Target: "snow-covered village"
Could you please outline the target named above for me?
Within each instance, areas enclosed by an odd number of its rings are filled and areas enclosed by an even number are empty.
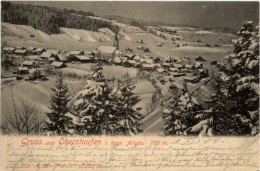
[[[96,10],[91,9],[91,2],[82,2],[86,6],[81,8],[76,2],[74,6],[67,5],[74,2],[49,3],[41,2],[36,5],[32,2],[13,2],[1,1],[1,133],[6,135],[69,136],[73,135],[86,136],[91,135],[124,136],[144,135],[153,136],[254,136],[259,134],[259,9],[253,3],[246,6],[241,5],[233,8],[232,4],[224,6],[222,10],[210,3],[196,2],[191,13],[188,6],[181,3],[166,3],[161,5],[167,15],[161,18],[157,18],[161,15],[160,9],[156,12],[156,6],[152,7],[141,3],[120,6],[120,10],[107,10],[94,5]],[[176,14],[180,8],[188,14],[176,17],[170,9],[177,5]],[[213,10],[222,15],[219,18],[209,12]],[[131,10],[144,14],[136,14]],[[227,19],[223,14],[227,14]]]

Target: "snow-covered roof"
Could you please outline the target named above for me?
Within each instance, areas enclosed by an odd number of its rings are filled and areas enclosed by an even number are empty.
[[[79,56],[76,56],[79,60],[84,61],[90,60],[90,58],[86,56],[82,55],[77,55]]]
[[[56,56],[59,52],[60,54],[60,50],[52,49],[48,49],[46,52],[55,54]]]
[[[25,61],[24,60],[23,65],[32,65],[36,63],[33,61]]]
[[[70,51],[70,54],[73,55],[78,55],[82,54],[82,51],[78,51],[80,50],[76,51]]]
[[[13,52],[20,54],[24,54],[28,51],[26,50],[24,50],[18,49]]]
[[[17,69],[20,71],[25,71],[30,70],[26,67],[21,67]]]
[[[49,58],[54,56],[54,54],[49,52],[43,52],[41,55],[42,58]]]
[[[101,54],[102,53],[107,53],[111,54],[115,52],[116,51],[116,47],[108,46],[99,46],[99,48],[98,48]]]
[[[67,61],[67,59],[65,55],[63,54],[59,54],[56,56],[60,59],[59,60],[63,62]]]
[[[182,68],[183,66],[184,65],[174,63],[172,66],[176,68]]]
[[[160,73],[164,72],[165,70],[162,68],[158,68],[156,71]]]
[[[51,66],[57,67],[61,67],[64,63],[63,62],[53,61],[51,64]]]

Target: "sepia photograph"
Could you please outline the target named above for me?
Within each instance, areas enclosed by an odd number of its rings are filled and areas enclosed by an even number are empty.
[[[6,157],[5,170],[31,170],[41,168],[40,161],[25,164],[18,159],[16,164],[11,160],[14,153],[8,152],[9,147],[18,153],[18,148],[35,151],[37,145],[54,145],[54,141],[45,143],[44,139],[52,139],[60,145],[55,150],[60,150],[61,146],[106,146],[107,142],[104,137],[111,139],[110,146],[117,147],[141,146],[146,154],[135,155],[145,160],[145,164],[135,163],[133,167],[122,164],[121,158],[117,156],[120,165],[116,166],[110,156],[108,163],[111,164],[109,169],[98,161],[81,164],[79,168],[60,163],[53,165],[46,161],[45,169],[82,169],[90,168],[107,170],[120,169],[130,170],[140,166],[141,170],[162,170],[186,170],[203,167],[214,167],[209,170],[227,170],[234,166],[249,170],[259,170],[259,162],[249,164],[249,158],[259,159],[259,149],[253,148],[251,152],[248,148],[255,143],[259,144],[259,1],[112,1],[1,1],[1,136],[3,144],[0,149],[7,152],[1,155],[1,159]],[[176,153],[176,149],[169,147],[184,141],[180,146],[185,145],[196,150],[194,141],[203,142],[197,138],[209,139],[209,143],[218,143],[216,147],[222,148],[220,137],[233,138],[242,137],[244,141],[234,141],[238,146],[247,150],[234,150],[231,145],[228,154],[248,152],[248,159],[240,156],[233,160],[221,157],[217,160],[218,153],[206,163],[194,164],[203,159],[193,158],[193,165],[185,163],[186,159],[178,160],[179,166],[173,165],[171,160],[161,156],[160,161],[167,164],[147,164],[147,158],[159,162],[152,145],[167,146]],[[20,146],[11,145],[6,142],[18,142]],[[149,137],[157,137],[156,141],[150,141]],[[246,141],[249,145],[238,145]],[[7,137],[19,138],[13,141]],[[147,151],[152,150],[151,155],[147,155]],[[189,150],[190,156],[196,155]],[[186,139],[193,140],[187,144]],[[146,147],[149,138],[149,148]],[[32,160],[37,155],[31,155]],[[126,157],[124,161],[130,160]]]

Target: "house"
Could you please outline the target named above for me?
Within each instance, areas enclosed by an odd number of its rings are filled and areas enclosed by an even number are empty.
[[[99,46],[98,50],[99,50],[100,57],[104,59],[113,59],[115,56],[116,47],[108,46]]]
[[[34,47],[28,47],[28,51],[32,52],[37,48]]]
[[[27,55],[28,50],[22,50],[18,49],[14,51],[15,54],[24,56]]]
[[[83,54],[86,56],[95,56],[95,53],[92,51],[83,51]]]
[[[27,67],[29,69],[38,67],[37,66],[37,64],[33,61],[24,61],[23,63],[23,67]]]
[[[139,45],[141,46],[137,46],[137,49],[140,50],[144,50],[145,48],[146,47]]]
[[[123,64],[124,66],[129,67],[135,67],[135,61],[133,60],[126,60]]]
[[[119,57],[115,57],[114,60],[113,60],[116,65],[120,65],[121,63],[121,59]]]
[[[70,54],[75,56],[78,55],[83,55],[83,51],[82,51],[76,50],[78,51],[70,51]]]
[[[83,55],[79,55],[75,57],[79,59],[76,61],[79,61],[83,63],[87,63],[92,61],[91,60],[89,57]]]
[[[161,68],[161,64],[155,63],[154,69],[156,69]]]
[[[195,62],[195,69],[198,69],[203,68],[203,64],[200,62]]]
[[[174,72],[179,72],[179,69],[175,68],[169,68],[169,71]]]
[[[195,61],[206,61],[203,57],[199,56],[195,58]]]
[[[115,57],[121,57],[122,56],[122,52],[120,50],[116,50],[115,53]]]
[[[141,58],[140,61],[140,63],[153,64],[153,60],[151,59],[147,59]]]
[[[14,53],[15,49],[16,48],[10,47],[4,47],[3,50],[4,53]]]
[[[59,68],[63,68],[67,66],[64,64],[64,62],[53,61],[51,64],[51,66],[52,66],[57,69]]]
[[[55,61],[57,60],[53,57],[52,57],[47,60],[50,65],[53,61]]]
[[[28,60],[33,61],[42,61],[44,60],[40,57],[36,55],[29,55],[28,58]]]
[[[19,50],[25,50],[27,48],[19,46],[18,46],[14,49]]]
[[[61,50],[49,49],[45,52],[51,53],[55,55],[57,55],[61,52],[59,51]]]
[[[155,65],[156,64],[147,64],[143,63],[142,66],[143,69],[146,70],[153,70]]]
[[[176,68],[180,69],[183,68],[183,65],[175,63],[174,63],[171,65],[175,68]]]
[[[135,66],[136,68],[140,68],[142,66],[140,62],[135,62]]]
[[[41,55],[41,58],[45,60],[49,60],[49,58],[54,57],[56,56],[52,53],[47,52],[43,52]]]
[[[140,56],[136,55],[138,56],[136,56],[132,59],[136,61],[136,62],[140,62]]]
[[[165,63],[162,64],[164,68],[168,68],[172,65],[169,63],[163,62]]]
[[[190,64],[186,64],[184,67],[189,70],[194,70],[195,68],[195,66]]]
[[[55,59],[62,62],[67,62],[67,58],[66,58],[65,54],[57,54],[57,56],[55,56]]]
[[[167,76],[170,74],[162,68],[159,68],[157,69],[156,70],[157,73],[162,75]]]
[[[45,52],[47,51],[43,48],[38,48],[34,51],[39,54],[40,54],[44,52]]]
[[[21,75],[25,74],[29,74],[29,69],[26,67],[22,67],[18,68],[17,74]]]
[[[122,63],[125,63],[123,62],[127,61],[127,57],[122,57],[120,58]]]

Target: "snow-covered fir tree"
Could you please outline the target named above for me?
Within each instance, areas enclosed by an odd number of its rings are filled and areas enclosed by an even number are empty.
[[[42,129],[44,133],[49,133],[53,135],[65,135],[69,134],[68,129],[68,125],[70,121],[70,119],[66,116],[65,115],[68,111],[68,106],[67,106],[70,100],[69,97],[67,84],[62,80],[64,79],[61,73],[58,73],[56,82],[55,83],[55,88],[50,89],[52,90],[50,102],[50,107],[51,111],[50,113],[46,113],[48,117],[48,119],[45,123]]]
[[[113,127],[112,121],[116,112],[113,104],[113,100],[110,95],[112,89],[108,85],[104,77],[103,72],[103,68],[101,64],[97,64],[92,68],[93,70],[92,79],[86,81],[86,84],[82,90],[77,93],[72,103],[72,111],[71,118],[77,117],[77,123],[79,123],[75,125],[77,135],[78,134],[95,135],[107,134],[111,134]]]
[[[173,135],[184,136],[190,134],[198,134],[202,128],[201,125],[196,125],[201,123],[200,122],[200,115],[198,112],[200,108],[200,106],[198,103],[197,99],[190,94],[185,83],[184,83],[182,91],[182,94],[178,93],[178,91],[177,86],[174,90],[173,93],[173,99],[172,104],[170,109],[164,109],[163,113],[164,127],[164,135],[169,136],[169,135]],[[208,119],[206,123],[208,124]]]
[[[132,80],[128,72],[123,76],[123,77],[121,81],[118,82],[118,87],[113,89],[113,96],[115,100],[117,114],[116,116],[117,122],[115,131],[117,135],[133,135],[142,132],[142,126],[139,122],[142,117],[143,117],[140,113],[135,110],[133,106],[138,103],[141,99],[132,91],[136,88],[131,84]]]
[[[255,135],[259,133],[259,27],[254,28],[253,24],[251,21],[244,24],[240,31],[238,32],[239,38],[233,41],[234,45],[234,52],[231,54],[225,57],[228,61],[230,65],[229,67],[222,70],[215,74],[215,88],[217,92],[213,97],[214,119],[214,132],[218,135]]]

